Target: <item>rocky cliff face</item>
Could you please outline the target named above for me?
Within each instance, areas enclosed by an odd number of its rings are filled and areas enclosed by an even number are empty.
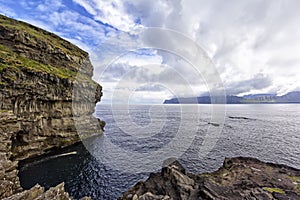
[[[161,173],[152,173],[148,179],[144,182],[140,182],[118,199],[122,200],[162,200],[178,200],[185,199],[194,200],[192,199],[214,200],[249,199],[270,200],[280,199],[284,200],[291,199],[295,200],[300,199],[300,170],[295,169],[284,165],[265,163],[253,158],[245,158],[240,157],[236,158],[226,158],[223,165],[218,171],[211,173],[198,174],[198,175],[187,173],[178,161],[173,162],[162,169]]]
[[[70,145],[80,141],[75,122],[80,122],[80,127],[85,127],[81,131],[81,137],[89,137],[102,132],[101,122],[96,119],[92,116],[96,102],[100,101],[102,94],[100,85],[91,80],[93,69],[87,53],[77,47],[53,34],[28,24],[4,17],[0,16],[0,132],[0,198],[7,197],[22,190],[17,175],[17,161],[41,155],[46,153],[54,149]]]

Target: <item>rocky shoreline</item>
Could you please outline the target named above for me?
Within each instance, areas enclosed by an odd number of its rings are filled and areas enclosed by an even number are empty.
[[[226,158],[222,166],[216,171],[211,173],[193,174],[187,172],[177,160],[162,168],[161,173],[152,173],[145,182],[140,182],[123,194],[119,200],[175,200],[187,199],[191,200],[195,199],[212,200],[250,199],[269,200],[267,199],[289,200],[300,200],[300,170],[284,165],[263,162],[257,159],[240,157],[234,158]]]

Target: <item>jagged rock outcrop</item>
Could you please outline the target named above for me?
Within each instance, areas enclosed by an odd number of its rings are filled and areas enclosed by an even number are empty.
[[[38,184],[33,187],[29,190],[24,191],[13,195],[7,198],[2,199],[5,200],[43,200],[47,199],[56,200],[70,200],[72,199],[66,191],[65,193],[64,184],[63,182],[55,187],[53,187],[45,191],[45,189],[39,185]],[[85,197],[80,200],[89,200],[92,198],[86,197]]]
[[[53,34],[23,22],[17,21],[0,15],[0,130],[0,198],[8,197],[22,191],[17,174],[18,161],[42,155],[55,149],[67,146],[80,141],[81,137],[89,137],[102,132],[104,123],[92,116],[96,102],[100,101],[102,95],[101,86],[92,80],[93,69],[87,53],[74,45]],[[80,128],[81,136],[77,135]]]
[[[187,173],[178,160],[163,168],[160,173],[152,173],[145,182],[140,182],[126,192],[119,200],[149,200],[162,199],[166,200],[195,199],[214,200],[249,199],[257,199],[265,200],[270,199],[295,200],[300,199],[300,170],[283,165],[268,163],[263,162],[253,158],[248,158],[239,157],[235,158],[226,158],[221,168],[215,172],[195,175],[196,174]]]

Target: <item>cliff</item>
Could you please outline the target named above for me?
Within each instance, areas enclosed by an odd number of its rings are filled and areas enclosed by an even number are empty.
[[[73,144],[80,141],[75,122],[80,120],[80,126],[84,127],[84,131],[82,130],[82,137],[89,137],[102,132],[101,122],[96,119],[92,116],[96,102],[100,101],[102,95],[101,86],[92,80],[93,69],[87,53],[65,40],[51,33],[23,22],[17,21],[0,15],[0,133],[0,198],[7,197],[18,192],[22,191],[17,174],[18,161],[38,156],[46,153],[52,150]]]
[[[157,199],[172,200],[188,199],[191,200],[195,199],[211,200],[252,199],[262,199],[266,200],[280,199],[284,200],[288,199],[295,200],[300,199],[300,170],[283,165],[262,162],[256,159],[250,158],[236,157],[238,158],[226,158],[221,168],[215,172],[199,174],[193,174],[186,172],[179,162],[175,161],[164,167],[160,173],[152,173],[145,182],[140,182],[126,192],[119,200],[144,200],[149,199],[153,200]]]

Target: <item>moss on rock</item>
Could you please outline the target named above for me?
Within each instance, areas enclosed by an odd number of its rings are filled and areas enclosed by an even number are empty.
[[[276,193],[285,194],[285,193],[282,189],[278,188],[264,187],[262,189],[271,193],[275,193],[274,192]]]

